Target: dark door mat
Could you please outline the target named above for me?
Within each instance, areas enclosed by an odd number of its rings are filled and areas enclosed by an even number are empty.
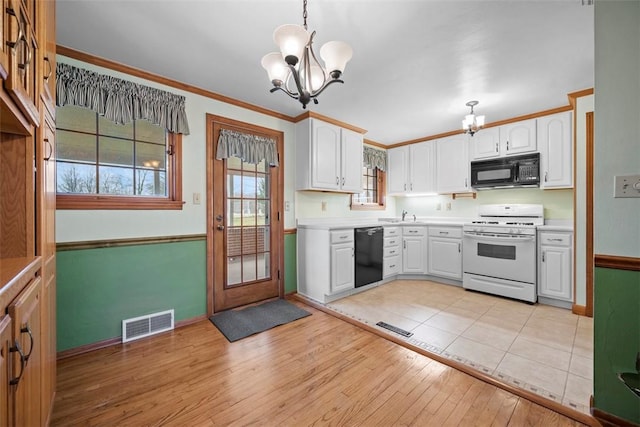
[[[312,314],[282,299],[272,301],[238,310],[230,310],[213,315],[209,319],[231,343],[246,337],[301,318],[311,315]]]
[[[385,322],[379,321],[381,322],[376,323],[376,325],[406,337],[410,337],[414,334],[413,333],[392,325]]]

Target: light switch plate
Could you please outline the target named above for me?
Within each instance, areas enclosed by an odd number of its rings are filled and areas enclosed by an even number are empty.
[[[640,198],[640,174],[636,175],[614,176],[614,198]]]

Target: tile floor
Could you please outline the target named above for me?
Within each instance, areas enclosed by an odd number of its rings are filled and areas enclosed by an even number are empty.
[[[376,327],[377,322],[382,321],[414,333],[407,341],[424,349],[466,364],[487,374],[546,397],[569,407],[588,413],[593,380],[593,319],[572,314],[569,310],[538,304],[532,305],[504,298],[464,290],[460,287],[419,280],[397,280],[325,305],[329,308]],[[381,328],[383,332],[393,333]]]

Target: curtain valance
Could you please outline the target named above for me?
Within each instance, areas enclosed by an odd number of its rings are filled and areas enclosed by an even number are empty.
[[[382,171],[386,171],[387,156],[385,151],[373,148],[365,145],[363,148],[363,165],[368,168],[377,168]]]
[[[275,167],[279,165],[276,141],[273,139],[257,135],[241,133],[236,131],[225,129],[221,129],[216,152],[216,158],[220,160],[231,157],[237,157],[250,164],[257,164],[264,160],[271,166]]]
[[[189,134],[189,129],[185,109],[185,97],[154,88],[138,84],[111,76],[101,74],[67,64],[58,62],[56,70],[56,102],[58,106],[72,105],[88,108],[118,124],[127,124],[138,119],[145,119],[154,124],[159,125],[174,133]]]

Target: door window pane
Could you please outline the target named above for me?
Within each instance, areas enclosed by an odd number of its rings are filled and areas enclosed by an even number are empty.
[[[241,232],[242,229],[238,227],[234,227],[230,228],[227,228],[227,240],[226,245],[227,255],[230,257],[235,257],[241,254],[242,239]]]
[[[257,261],[255,253],[254,255],[246,255],[242,257],[242,282],[256,281],[257,265]]]
[[[227,257],[227,282],[226,280],[228,286],[234,285],[242,283],[241,258],[239,257]]]
[[[256,227],[249,227],[247,228],[243,228],[242,235],[242,254],[255,254],[257,249],[256,242]]]
[[[256,174],[244,172],[243,174],[242,189],[242,194],[244,198],[256,198],[256,189],[257,183],[256,178]]]
[[[257,265],[258,269],[257,271],[258,279],[265,279],[270,278],[270,252],[259,254],[257,256]]]
[[[236,226],[240,226],[242,217],[242,207],[241,200],[237,199],[231,199],[227,201],[228,209],[226,217],[227,217],[227,227]]]
[[[249,200],[243,199],[242,204],[242,226],[256,226],[256,200]]]

